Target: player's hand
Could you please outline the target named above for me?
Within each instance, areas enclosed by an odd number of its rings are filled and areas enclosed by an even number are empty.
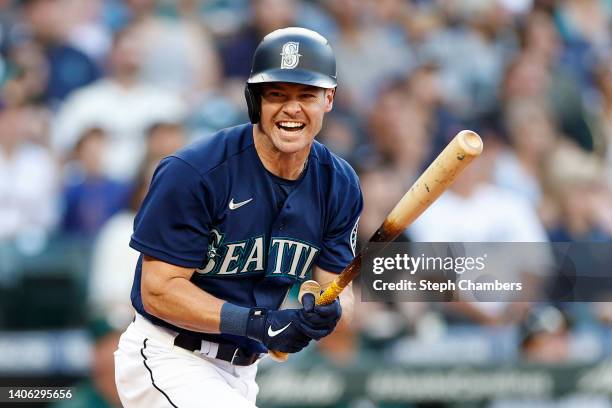
[[[251,313],[247,327],[247,336],[252,339],[257,340],[264,344],[269,349],[289,353],[294,353],[299,351],[306,347],[313,337],[310,335],[318,333],[311,332],[316,328],[310,327],[304,319],[302,309],[269,310],[261,309],[254,309]]]
[[[342,314],[342,309],[339,300],[337,299],[332,303],[328,305],[316,305],[314,295],[307,293],[302,296],[302,302],[303,306],[302,313],[303,318],[307,325],[310,329],[309,336],[315,340],[318,340],[330,334],[335,328]]]

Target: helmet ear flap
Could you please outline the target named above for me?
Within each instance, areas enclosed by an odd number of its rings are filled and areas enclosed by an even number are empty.
[[[260,120],[260,102],[259,93],[256,88],[247,84],[244,92],[247,105],[249,118],[252,124],[257,124]]]

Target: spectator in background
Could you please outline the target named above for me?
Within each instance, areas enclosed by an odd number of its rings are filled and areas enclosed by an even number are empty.
[[[360,182],[364,199],[364,206],[360,220],[358,231],[358,242],[366,242],[373,235],[376,230],[382,223],[388,214],[405,193],[404,189],[405,181],[400,174],[387,167],[373,167],[375,168],[363,170],[359,172]]]
[[[0,112],[0,240],[17,238],[20,234],[48,234],[56,223],[58,170],[50,152],[42,146],[32,143],[30,139],[31,126],[35,124],[37,118],[33,109],[27,106],[6,108]]]
[[[359,120],[348,113],[336,113],[329,115],[324,124],[319,140],[335,153],[349,162],[354,165],[364,165],[363,161],[368,159],[364,155],[363,147],[364,139],[363,131],[360,125]]]
[[[342,107],[348,107],[359,113],[369,112],[374,106],[373,102],[379,90],[389,78],[404,77],[414,63],[414,59],[410,44],[406,41],[405,37],[398,37],[384,26],[369,24],[362,3],[357,0],[336,0],[326,4],[328,9],[337,22],[338,28],[337,36],[329,38],[336,54],[338,75],[342,80],[342,85],[338,94],[336,104]]]
[[[555,13],[555,21],[564,46],[562,61],[579,83],[582,90],[588,90],[591,86],[591,72],[597,55],[608,51],[612,45],[610,29],[610,24],[612,16],[612,6],[607,0],[566,0],[559,3]]]
[[[608,185],[612,187],[612,54],[603,58],[597,66],[595,72],[595,82],[599,91],[599,101],[592,109],[592,122],[597,136],[596,151],[599,156],[603,157],[606,164],[606,177]]]
[[[566,318],[561,311],[552,306],[536,306],[525,316],[520,325],[521,347],[522,356],[526,361],[551,364],[559,364],[568,360],[570,356],[570,335],[569,324]]]
[[[495,109],[497,101],[497,87],[501,81],[505,67],[516,48],[516,38],[511,28],[509,14],[499,1],[445,1],[447,24],[427,37],[418,51],[439,62],[441,82],[449,106],[456,115],[465,119],[473,119],[489,113]]]
[[[15,7],[12,7],[13,0],[0,0],[0,52],[3,57],[6,56],[8,48],[13,41],[22,34],[22,27],[19,27],[18,20],[18,13]]]
[[[172,154],[187,143],[187,137],[184,126],[178,123],[166,122],[160,122],[152,125],[147,131],[147,140],[145,161],[144,167],[151,165],[156,165],[164,158]]]
[[[557,147],[550,153],[546,165],[546,188],[556,211],[556,217],[550,219],[549,234],[551,241],[560,242],[582,241],[603,242],[612,242],[612,191],[601,176],[603,172],[603,164],[594,156],[586,153],[570,142],[565,142]]]
[[[117,393],[114,378],[114,361],[113,354],[117,347],[121,332],[118,327],[110,325],[103,317],[89,322],[88,333],[93,343],[91,357],[91,377],[76,384],[72,389],[73,393],[72,398],[63,400],[51,404],[51,408],[118,408],[122,406]]]
[[[409,102],[409,106],[413,109],[419,110],[425,121],[425,127],[430,135],[431,139],[432,150],[428,156],[432,153],[436,156],[450,141],[458,132],[464,128],[461,121],[448,107],[442,83],[440,68],[437,62],[433,60],[423,60],[419,64],[410,74],[406,80],[404,87]],[[427,160],[427,164],[432,160]]]
[[[184,128],[180,124],[172,123],[157,123],[150,127],[147,133],[146,159],[143,163],[130,197],[128,207],[113,216],[102,228],[93,247],[91,272],[89,276],[88,292],[89,302],[97,314],[103,315],[116,325],[127,325],[133,317],[133,308],[130,301],[130,292],[132,284],[131,273],[126,273],[133,269],[138,259],[139,253],[127,245],[133,232],[134,217],[146,194],[155,169],[162,158],[169,156],[185,144],[187,140]]]
[[[76,92],[69,98],[56,116],[52,140],[56,149],[63,154],[73,149],[80,134],[86,129],[102,125],[109,136],[102,159],[104,174],[123,181],[131,180],[135,175],[144,153],[144,133],[149,126],[160,121],[180,121],[186,113],[186,107],[183,101],[177,94],[164,91],[156,86],[143,83],[139,76],[143,61],[140,33],[130,26],[116,35],[110,57],[110,76],[100,80]]]
[[[180,18],[172,19],[155,15],[156,0],[127,0],[126,2],[132,15],[131,25],[140,40],[141,54],[142,60],[139,74],[142,81],[161,87],[170,92],[181,95],[188,101],[195,101],[201,98],[202,94],[217,87],[220,79],[220,65],[213,40],[201,24],[193,19]]]
[[[69,39],[73,25],[72,16],[69,11],[68,0],[22,0],[26,22],[35,39],[43,48],[46,59],[48,70],[47,82],[43,96],[44,101],[48,103],[53,110],[57,109],[69,93],[96,80],[100,76],[100,72],[94,61],[85,54],[69,44]]]
[[[20,14],[16,8],[10,6],[11,0],[0,0],[0,80],[2,84],[2,99],[4,103],[14,106],[24,104],[40,98],[45,88],[47,79],[47,63],[40,46],[33,41],[27,33],[24,25],[19,18]]]
[[[393,170],[399,174],[407,187],[414,181],[419,174],[426,159],[431,154],[432,140],[428,130],[428,118],[425,110],[415,105],[415,100],[408,97],[402,82],[392,82],[382,89],[378,99],[373,104],[373,109],[369,118],[369,138],[376,151],[381,157],[382,161],[391,166]]]
[[[532,103],[538,104],[546,110],[551,110],[552,108],[547,92],[548,87],[551,80],[550,75],[545,65],[542,64],[541,60],[532,53],[522,53],[517,55],[508,65],[500,89],[501,102],[506,105],[514,101],[518,103],[529,100]]]
[[[518,64],[529,64],[531,71],[524,70],[526,84],[521,84],[521,78],[511,78],[515,73],[511,71],[507,73],[507,81],[504,88],[504,101],[508,102],[517,97],[526,97],[535,99],[546,107],[552,113],[557,126],[563,134],[573,140],[584,149],[589,151],[593,151],[593,137],[586,121],[586,111],[584,107],[579,85],[579,81],[573,73],[573,65],[577,63],[571,59],[564,59],[565,50],[559,38],[559,34],[551,17],[541,12],[535,12],[530,13],[520,34],[522,50],[518,57]],[[513,66],[517,70],[521,70],[522,66]]]
[[[102,18],[103,6],[104,0],[90,0],[86,1],[78,0],[66,0],[64,12],[72,14],[73,23],[68,38],[69,43],[87,55],[100,66],[103,66],[103,62],[111,48],[112,42],[112,36],[111,29],[103,24]]]
[[[2,91],[2,98],[5,104],[12,106],[21,106],[27,104],[40,102],[43,98],[46,87],[48,82],[49,70],[48,64],[42,48],[39,44],[33,41],[25,40],[11,45],[9,51],[12,65],[6,73],[6,79]]]
[[[509,145],[502,148],[495,161],[494,180],[496,185],[510,190],[528,200],[532,206],[536,208],[540,205],[542,197],[541,181],[543,176],[543,164],[557,141],[557,134],[553,121],[543,105],[531,100],[515,100],[508,103],[504,108],[504,119]]]
[[[74,159],[68,167],[63,195],[64,205],[64,210],[62,226],[63,231],[86,238],[93,238],[105,222],[116,213],[126,206],[127,198],[128,184],[111,179],[103,173],[103,165],[102,160],[107,140],[107,136],[101,128],[91,128],[84,131],[74,149]]]

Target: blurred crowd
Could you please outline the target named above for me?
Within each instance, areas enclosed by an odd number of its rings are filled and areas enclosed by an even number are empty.
[[[327,115],[319,140],[350,162],[360,175],[365,202],[358,238],[364,243],[413,181],[458,131],[469,127],[485,139],[485,153],[404,237],[416,241],[612,242],[612,0],[287,0],[0,0],[0,241],[30,257],[58,238],[69,237],[90,250],[91,260],[82,272],[91,308],[118,322],[130,314],[128,296],[136,254],[128,245],[133,220],[158,161],[192,140],[210,137],[218,129],[248,121],[242,92],[254,49],[264,35],[278,28],[296,25],[314,29],[328,38],[337,56],[339,86],[333,111]],[[335,359],[350,359],[351,333],[360,331],[375,349],[388,338],[428,344],[456,320],[482,327],[514,327],[526,358],[559,362],[584,354],[585,346],[572,353],[568,333],[578,327],[566,311],[511,303],[495,313],[465,304],[447,308],[421,304],[366,305],[354,325],[343,325],[336,337],[322,343]],[[571,308],[600,325],[608,325],[612,315],[604,303]],[[541,309],[549,315],[542,324]]]

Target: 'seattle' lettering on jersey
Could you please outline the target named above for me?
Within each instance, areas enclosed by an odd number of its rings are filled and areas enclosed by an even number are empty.
[[[278,308],[292,285],[309,278],[314,265],[338,274],[352,259],[351,236],[363,206],[363,202],[357,176],[350,166],[317,141],[313,143],[304,175],[293,185],[279,210],[279,193],[274,176],[266,171],[255,150],[251,123],[220,131],[209,139],[193,143],[162,161],[156,170],[148,193],[136,217],[130,246],[142,253],[166,262],[196,270],[191,279],[195,285],[221,299],[246,307]],[[146,313],[143,307],[140,290],[142,254],[137,264],[131,295],[132,303],[138,312],[158,324],[212,341],[237,343],[253,352],[266,352],[265,348],[259,343],[243,337],[194,333],[176,327]]]

